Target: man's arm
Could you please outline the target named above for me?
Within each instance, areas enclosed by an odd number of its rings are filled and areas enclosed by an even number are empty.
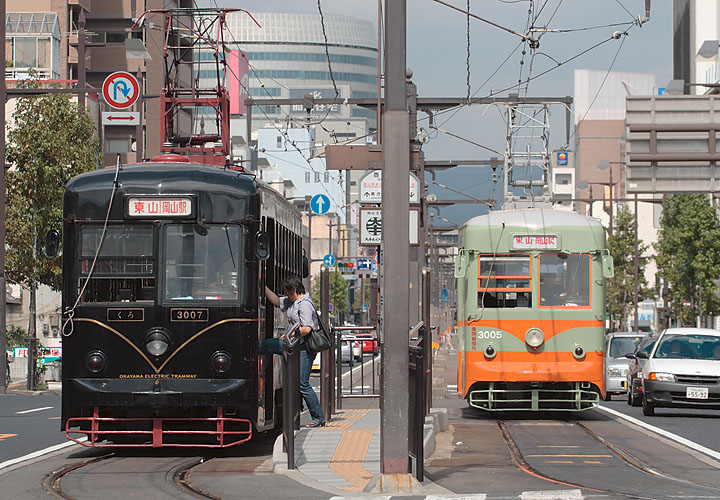
[[[266,297],[274,306],[279,307],[279,298],[277,294],[276,294],[266,286],[265,289],[265,293]]]

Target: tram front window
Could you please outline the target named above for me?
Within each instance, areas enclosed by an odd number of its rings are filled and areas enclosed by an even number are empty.
[[[531,266],[530,255],[503,255],[481,254],[478,261],[478,307],[493,308],[528,308],[532,307]]]
[[[540,281],[539,294],[541,307],[590,307],[590,256],[586,254],[547,253],[539,255],[539,277]]]
[[[79,257],[80,275],[78,282],[78,294],[84,288],[81,302],[106,302],[153,301],[155,296],[153,237],[153,226],[148,224],[125,224],[121,225],[108,225],[103,239],[103,225],[85,225],[80,228],[80,253]],[[85,282],[90,274],[92,268],[92,274],[86,287]],[[102,237],[100,252],[95,256]]]
[[[237,300],[238,296],[237,277],[238,279],[240,230],[239,226],[227,225],[176,224],[167,226],[165,236],[165,299],[172,302],[191,301]]]

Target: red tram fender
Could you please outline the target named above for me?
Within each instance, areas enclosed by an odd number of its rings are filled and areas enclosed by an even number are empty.
[[[92,417],[72,417],[67,420],[65,428],[65,434],[68,439],[86,447],[150,447],[154,448],[169,447],[185,447],[226,448],[246,442],[252,438],[252,425],[251,420],[222,417],[222,407],[217,408],[218,417],[212,418],[121,418],[99,417],[99,407],[94,407]],[[147,444],[121,444],[112,443],[102,444],[98,442],[101,436],[137,436],[144,435],[152,436],[152,442]],[[216,430],[168,430],[163,428],[164,422],[187,422],[191,423],[208,422],[215,422]],[[166,443],[163,438],[170,435],[179,436],[215,436],[218,444],[174,443]],[[119,423],[132,422],[152,422],[152,430],[124,430],[102,429],[101,424],[107,422]],[[225,423],[238,423],[247,425],[247,430],[225,430]],[[70,429],[71,424],[78,425],[84,422],[90,422],[90,430]],[[86,442],[71,436],[74,434],[84,434],[89,438]],[[241,436],[239,440],[226,443],[226,437]]]

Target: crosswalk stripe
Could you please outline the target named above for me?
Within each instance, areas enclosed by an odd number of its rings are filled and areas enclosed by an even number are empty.
[[[555,490],[533,491],[528,491],[521,493],[520,498],[522,500],[584,500],[581,490],[577,489],[573,490]]]

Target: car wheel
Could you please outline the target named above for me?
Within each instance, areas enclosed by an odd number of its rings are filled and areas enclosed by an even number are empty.
[[[612,399],[612,394],[610,392],[606,392],[606,393],[603,399],[605,401],[611,401]]]
[[[632,389],[628,389],[627,392],[627,402],[628,406],[633,406],[633,393]]]
[[[642,404],[642,409],[643,415],[648,416],[654,416],[655,412],[655,408],[653,404],[648,402],[647,401],[645,397],[643,397]]]

